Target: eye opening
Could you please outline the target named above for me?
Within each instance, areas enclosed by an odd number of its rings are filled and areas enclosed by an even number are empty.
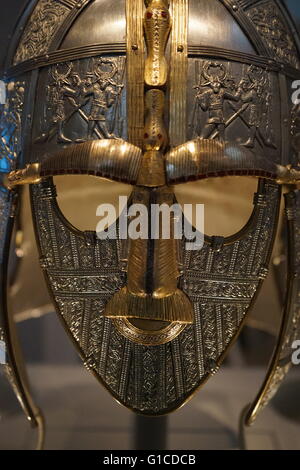
[[[188,218],[189,222],[196,227],[196,217],[195,204],[204,204],[204,231],[206,236],[220,236],[228,238],[241,231],[247,224],[253,212],[253,196],[257,189],[257,179],[249,177],[226,176],[221,178],[210,178],[201,180],[194,182],[174,186],[175,193],[178,203],[182,205],[189,204],[193,204],[193,215],[192,219]]]
[[[253,211],[253,195],[257,190],[257,178],[228,176],[220,178],[213,178],[174,186],[174,190],[177,200],[181,205],[188,204],[193,204],[193,217],[191,221],[195,226],[195,204],[204,204],[205,236],[212,236],[217,235],[225,237],[229,237],[239,232],[248,222]],[[54,176],[54,183],[57,189],[57,201],[60,211],[69,223],[79,231],[95,231],[100,218],[96,216],[96,209],[101,204],[112,204],[115,208],[117,216],[119,212],[119,196],[130,197],[133,187],[126,184],[113,182],[102,178],[84,175]]]
[[[133,188],[129,185],[115,182],[102,178],[85,175],[68,175],[66,176],[55,176],[53,179],[57,192],[57,204],[62,214],[69,223],[75,228],[80,231],[96,231],[97,225],[101,219],[96,213],[98,206],[102,204],[110,204],[115,208],[116,216],[109,225],[112,225],[118,217],[119,211],[124,209],[124,203],[119,208],[119,196],[123,196],[129,198]]]

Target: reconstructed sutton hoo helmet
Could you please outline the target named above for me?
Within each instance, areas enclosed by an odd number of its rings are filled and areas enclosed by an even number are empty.
[[[1,343],[7,353],[2,360],[28,417],[35,424],[41,423],[41,415],[32,401],[15,347],[13,322],[7,311],[6,290],[8,255],[20,185],[30,183],[32,212],[41,264],[57,313],[86,366],[117,400],[134,411],[148,415],[160,415],[180,407],[217,370],[241,328],[267,273],[278,221],[282,184],[295,185],[299,179],[299,109],[291,101],[292,83],[300,77],[300,61],[296,34],[289,18],[280,3],[275,0],[72,0],[40,0],[32,2],[19,22],[7,60],[6,75],[7,101],[3,108],[1,123],[0,187]],[[170,208],[175,203],[174,186],[199,179],[218,178],[252,176],[259,180],[252,215],[243,229],[231,237],[206,236],[202,249],[188,250],[184,236],[178,241],[171,230],[169,239],[122,239],[119,218],[114,225],[115,237],[96,236],[96,232],[82,232],[74,228],[63,215],[57,203],[53,175],[90,174],[134,186],[128,204],[165,204]],[[247,411],[246,422],[250,424],[275,392],[291,365],[291,346],[299,331],[299,193],[292,185],[286,196],[286,215],[289,231],[289,272],[287,301],[274,357],[260,392]]]

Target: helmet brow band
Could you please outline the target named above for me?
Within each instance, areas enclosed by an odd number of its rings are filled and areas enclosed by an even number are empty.
[[[22,184],[31,184],[40,182],[43,177],[59,175],[68,175],[87,174],[101,177],[129,184],[136,184],[142,157],[142,151],[137,147],[131,144],[121,140],[110,140],[91,141],[69,147],[50,156],[46,156],[42,163],[38,164],[36,163],[28,165],[25,169],[14,171],[9,174],[7,180],[7,187],[11,187]]]
[[[166,171],[168,184],[177,184],[213,177],[218,177],[234,175],[239,176],[248,176],[261,177],[274,180],[280,184],[296,184],[300,179],[300,171],[289,166],[286,167],[275,163],[263,155],[259,155],[240,145],[211,140],[197,138],[177,147],[169,152],[166,156]]]
[[[300,170],[287,166],[280,165],[239,145],[198,138],[175,148],[168,153],[165,158],[167,182],[170,185],[214,177],[233,176],[250,176],[274,180],[279,184],[297,184],[300,180]],[[18,185],[39,183],[43,177],[61,175],[88,174],[134,185],[137,181],[142,159],[142,151],[137,147],[122,140],[110,140],[91,141],[72,146],[45,158],[41,164],[34,163],[27,165],[25,169],[14,171],[8,175],[6,183],[7,187],[11,188]]]

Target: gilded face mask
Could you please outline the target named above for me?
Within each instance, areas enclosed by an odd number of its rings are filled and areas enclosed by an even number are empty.
[[[55,308],[85,365],[118,401],[134,411],[148,415],[159,415],[175,410],[183,404],[216,372],[239,333],[267,273],[277,227],[282,184],[293,185],[298,182],[299,110],[290,97],[293,83],[300,75],[300,63],[296,39],[288,16],[277,1],[217,0],[120,0],[111,7],[110,1],[39,0],[28,16],[21,19],[24,30],[15,40],[7,61],[7,101],[2,114],[1,196],[2,214],[1,237],[8,237],[7,224],[11,219],[11,203],[19,185],[30,183],[32,212],[41,265]],[[136,203],[151,211],[153,205],[163,205],[171,212],[176,199],[173,187],[201,179],[222,178],[225,186],[229,176],[258,178],[258,188],[253,197],[253,213],[243,229],[229,237],[205,236],[203,245],[190,250],[188,236],[176,237],[173,226],[178,214],[170,216],[169,237],[126,238],[122,236],[130,221],[130,208]],[[109,229],[110,236],[81,231],[72,226],[59,209],[53,176],[76,174],[90,175],[134,186],[126,208],[128,218],[120,217]],[[278,386],[292,361],[291,346],[299,331],[297,260],[299,193],[291,190],[286,197],[290,239],[289,295],[277,348],[263,388],[248,412],[246,420],[250,424]],[[9,333],[3,324],[3,343],[9,341]],[[155,224],[151,218],[147,222],[151,230]]]

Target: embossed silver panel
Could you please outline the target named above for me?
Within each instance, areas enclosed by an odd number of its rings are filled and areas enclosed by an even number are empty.
[[[226,141],[239,143],[259,153],[266,153],[273,161],[280,162],[281,130],[280,109],[278,76],[274,73],[268,73],[262,68],[252,65],[246,65],[231,61],[199,59],[189,59],[188,107],[189,111],[188,122],[188,141],[196,137],[225,139]]]
[[[53,36],[58,30],[63,21],[67,16],[71,9],[64,2],[49,0],[42,0],[39,1],[26,25],[25,29],[15,55],[14,64],[16,64],[29,59],[46,53],[50,46]]]
[[[89,58],[57,64],[44,69],[40,75],[37,91],[41,95],[46,90],[45,99],[37,102],[33,121],[32,144],[32,150],[36,158],[47,152],[52,152],[64,145],[98,139],[117,137],[127,139],[125,71],[126,65],[125,57],[106,56]]]
[[[265,0],[260,2],[256,2],[253,6],[246,10],[248,16],[254,24],[257,30],[262,37],[274,58],[275,58],[281,62],[286,63],[298,69],[300,68],[299,56],[293,36],[289,30],[288,25],[278,7],[273,1]]]

